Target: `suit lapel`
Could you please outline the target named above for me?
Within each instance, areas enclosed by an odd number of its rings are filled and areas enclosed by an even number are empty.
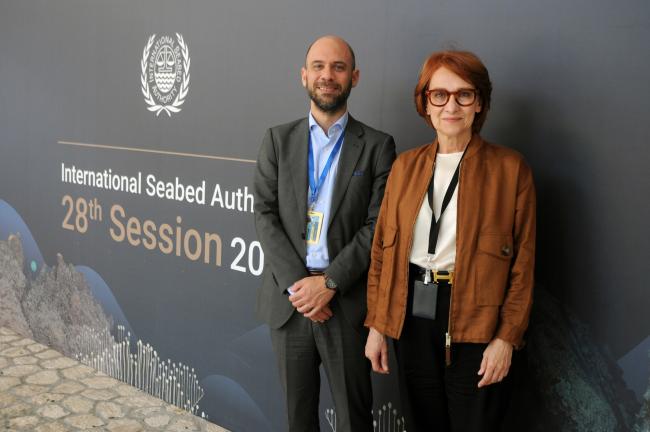
[[[289,164],[294,185],[294,189],[298,206],[298,213],[301,223],[305,221],[307,210],[307,204],[308,182],[307,174],[308,168],[308,137],[309,131],[308,124],[308,120],[304,118],[293,130],[288,140]]]
[[[331,223],[341,203],[346,191],[358,160],[362,152],[364,146],[364,142],[362,138],[363,130],[357,121],[350,115],[345,132],[344,140],[339,158],[337,176],[333,192],[331,205],[329,222]]]

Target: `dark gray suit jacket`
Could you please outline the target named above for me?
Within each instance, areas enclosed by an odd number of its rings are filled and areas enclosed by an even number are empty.
[[[265,265],[262,285],[258,293],[257,318],[277,329],[289,320],[294,310],[284,291],[295,282],[307,276],[305,240],[308,184],[308,119],[302,119],[268,129],[263,140],[258,158],[254,183],[256,231],[265,255]],[[327,241],[330,263],[326,272],[338,285],[338,292],[332,301],[339,301],[346,318],[352,325],[362,327],[366,312],[366,279],[375,224],[383,197],[386,180],[395,157],[395,145],[392,137],[367,126],[350,116],[346,127],[333,194]]]

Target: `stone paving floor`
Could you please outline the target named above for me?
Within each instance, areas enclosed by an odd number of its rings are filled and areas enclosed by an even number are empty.
[[[135,432],[140,431],[174,431],[228,432],[224,429],[108,376],[29,339],[23,338],[7,328],[0,327],[0,431],[32,431],[36,432],[85,431]]]

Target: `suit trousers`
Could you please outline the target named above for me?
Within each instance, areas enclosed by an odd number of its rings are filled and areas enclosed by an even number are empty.
[[[355,432],[372,431],[372,394],[370,374],[370,364],[364,356],[366,333],[363,328],[354,328],[345,318],[335,295],[330,304],[333,314],[331,318],[323,323],[315,323],[295,311],[287,323],[278,329],[271,329],[272,344],[278,361],[281,381],[285,392],[288,415],[289,431],[296,432],[319,431],[319,408],[320,377],[319,366],[322,364],[329,382],[335,407],[336,432]]]
[[[512,386],[510,373],[503,381],[479,389],[477,385],[481,378],[478,374],[483,353],[488,344],[472,343],[451,343],[451,365],[445,366],[445,335],[448,323],[451,286],[447,284],[439,284],[437,307],[435,320],[412,316],[413,286],[413,277],[410,278],[407,311],[402,333],[400,339],[395,341],[395,348],[400,377],[400,388],[403,406],[410,406],[406,413],[406,429],[410,432],[491,432],[500,430],[509,402]],[[416,272],[410,271],[411,276]]]

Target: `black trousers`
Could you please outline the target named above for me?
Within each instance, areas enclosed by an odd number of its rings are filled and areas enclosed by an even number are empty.
[[[406,429],[410,432],[486,432],[499,431],[508,406],[512,387],[510,374],[500,383],[496,383],[479,389],[477,385],[481,378],[478,374],[486,344],[462,343],[452,343],[450,367],[445,365],[445,335],[448,323],[451,287],[449,284],[439,285],[436,316],[436,320],[414,317],[411,313],[413,294],[413,276],[411,276],[406,318],[400,339],[395,341],[395,348],[400,376],[400,387],[403,406],[410,407],[406,413]],[[415,274],[412,268],[410,275]]]

